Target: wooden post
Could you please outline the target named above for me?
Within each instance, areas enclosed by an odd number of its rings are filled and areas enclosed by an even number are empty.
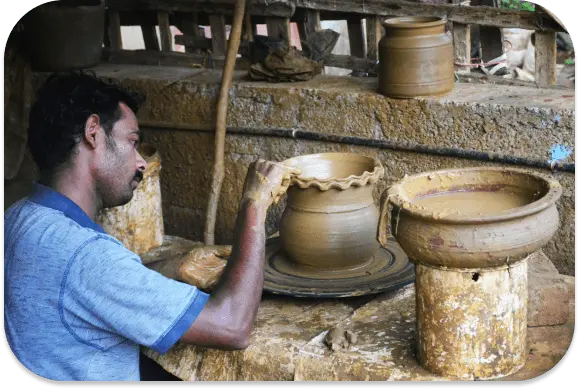
[[[168,12],[164,11],[158,11],[157,16],[160,33],[161,41],[161,51],[168,52],[172,51],[172,34],[170,29],[169,16]]]
[[[309,34],[313,33],[321,29],[321,24],[320,15],[319,11],[312,10],[308,9],[304,9],[304,18],[302,22],[298,23],[298,28],[300,36],[300,40],[305,41],[307,40]]]
[[[355,16],[347,19],[348,30],[350,50],[350,55],[361,58],[365,58],[366,54],[364,38],[364,32],[361,18],[359,16]]]
[[[156,26],[153,24],[146,22],[141,23],[141,28],[146,51],[147,50],[159,51],[160,49],[159,43],[157,35]]]
[[[109,24],[108,28],[111,47],[114,50],[122,50],[122,39],[120,17],[119,12],[114,10],[108,9],[108,16]]]
[[[218,57],[225,56],[227,45],[227,41],[226,26],[225,22],[224,15],[220,14],[211,14],[209,16],[211,32],[212,46],[212,51],[213,55]]]
[[[481,50],[481,57],[483,62],[491,61],[503,55],[504,47],[502,29],[498,27],[486,26],[478,26],[479,31]],[[471,6],[482,6],[498,8],[499,4],[499,0],[471,0]]]
[[[290,18],[270,17],[266,17],[266,24],[267,28],[268,36],[286,40],[285,41],[289,46],[290,40]]]
[[[453,38],[454,52],[455,70],[459,73],[470,73],[471,68],[468,66],[471,62],[471,26],[467,24],[458,23],[454,22],[453,25]],[[455,64],[464,64],[463,66]]]
[[[378,60],[378,49],[379,43],[382,37],[382,31],[381,18],[378,16],[370,16],[366,18],[366,31],[367,53],[367,58],[371,60]]]
[[[198,14],[199,13],[195,12],[191,14],[189,13],[185,14],[181,20],[181,25],[183,34],[186,35],[196,37],[200,37],[200,30],[198,22]],[[202,51],[191,47],[185,46],[185,52],[198,53]]]
[[[535,31],[535,78],[539,85],[546,86],[555,84],[556,80],[556,32],[547,32]]]

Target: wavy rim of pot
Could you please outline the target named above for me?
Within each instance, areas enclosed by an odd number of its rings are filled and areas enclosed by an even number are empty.
[[[440,26],[446,24],[447,20],[443,18],[434,16],[431,17],[427,16],[405,16],[403,17],[393,17],[383,20],[382,24],[384,28],[394,28],[409,29],[431,27]]]
[[[479,224],[506,221],[528,216],[538,213],[552,206],[558,201],[562,194],[562,187],[559,182],[543,174],[524,169],[495,167],[475,167],[469,168],[446,169],[421,173],[409,176],[393,185],[387,192],[388,201],[399,207],[401,211],[420,219],[438,223],[459,224]],[[521,207],[513,208],[498,212],[488,216],[469,216],[453,215],[439,216],[436,212],[428,211],[414,203],[412,199],[405,195],[404,190],[401,190],[403,185],[409,181],[423,178],[434,175],[447,175],[451,173],[475,172],[482,171],[486,172],[493,171],[527,175],[543,182],[548,189],[546,193],[539,199]]]
[[[331,189],[346,189],[352,186],[363,186],[369,183],[376,183],[384,174],[384,169],[380,161],[375,158],[356,153],[351,153],[331,152],[327,153],[307,154],[287,159],[282,163],[290,166],[299,167],[298,161],[330,156],[338,156],[349,157],[366,160],[373,165],[372,171],[365,171],[360,175],[351,175],[341,178],[335,178],[321,179],[314,177],[307,177],[300,175],[292,178],[291,185],[298,185],[300,188],[305,189],[313,186],[323,191]]]

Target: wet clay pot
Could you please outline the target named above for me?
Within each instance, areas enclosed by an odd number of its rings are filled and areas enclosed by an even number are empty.
[[[70,0],[49,3],[41,5],[32,10],[23,18],[28,41],[28,47],[33,69],[39,71],[65,71],[90,67],[97,64],[101,59],[105,22],[105,0]]]
[[[280,238],[283,249],[291,261],[299,265],[316,269],[344,269],[360,267],[370,261],[379,248],[379,244],[376,238],[379,212],[374,202],[372,193],[378,180],[383,177],[384,169],[380,163],[372,158],[352,153],[325,153],[296,157],[283,162],[301,169],[302,175],[293,178],[288,192],[287,205],[280,221]]]
[[[462,379],[492,379],[509,375],[520,369],[526,361],[527,309],[527,257],[546,244],[557,230],[559,221],[556,203],[562,192],[560,184],[546,176],[522,169],[492,168],[485,167],[436,171],[410,176],[392,186],[382,198],[382,214],[379,228],[381,241],[385,241],[389,220],[392,233],[415,266],[416,278],[417,339],[419,363],[429,371],[446,377]]]
[[[379,44],[379,92],[390,97],[405,98],[430,95],[439,95],[451,91],[454,85],[454,59],[452,37],[445,32],[446,21],[436,17],[396,17],[384,20],[385,34]]]
[[[144,144],[140,146],[139,151],[148,164],[143,176],[143,179],[135,191],[130,202],[122,206],[102,210],[97,217],[97,223],[101,225],[106,232],[120,241],[130,250],[139,255],[143,254],[163,244],[164,230],[162,210],[160,177],[161,165],[161,158],[156,148],[150,145]]]

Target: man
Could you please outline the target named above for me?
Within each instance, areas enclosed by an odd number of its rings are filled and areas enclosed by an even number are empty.
[[[142,265],[138,256],[131,252],[93,221],[99,209],[127,204],[142,177],[147,164],[136,150],[141,136],[135,114],[140,102],[130,93],[87,74],[52,75],[41,89],[30,114],[28,142],[31,153],[41,172],[41,178],[32,195],[14,204],[5,214],[5,330],[10,347],[21,363],[34,373],[53,380],[139,380],[139,345],[148,346],[163,354],[179,341],[212,348],[239,349],[247,347],[262,292],[265,240],[264,222],[267,210],[274,198],[287,189],[288,177],[296,171],[275,163],[260,160],[249,167],[240,206],[231,257],[218,284],[210,296],[190,285],[166,278]]]

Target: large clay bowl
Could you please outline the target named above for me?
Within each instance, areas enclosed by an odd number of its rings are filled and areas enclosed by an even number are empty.
[[[427,264],[458,268],[481,268],[501,266],[520,259],[544,246],[557,230],[559,221],[558,212],[555,204],[562,194],[561,184],[549,177],[530,171],[519,169],[485,167],[447,170],[424,173],[408,177],[390,188],[383,200],[383,214],[387,214],[385,203],[393,204],[390,220],[392,233],[410,259]],[[381,234],[384,233],[387,218],[383,218],[380,226]]]
[[[290,260],[299,265],[322,269],[347,269],[362,266],[371,261],[379,246],[376,236],[379,212],[374,202],[372,193],[376,183],[383,175],[384,169],[378,161],[372,158],[353,153],[325,153],[297,157],[284,161],[285,164],[298,167],[303,174],[293,178],[288,193],[287,205],[280,222],[280,238],[282,247]]]

